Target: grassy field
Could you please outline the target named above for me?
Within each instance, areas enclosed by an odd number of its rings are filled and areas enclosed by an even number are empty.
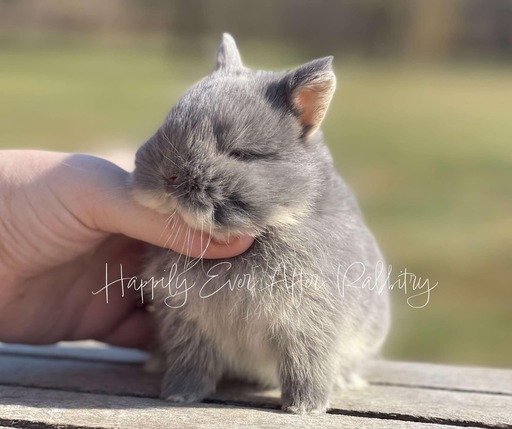
[[[355,191],[365,214],[396,274],[405,269],[438,284],[425,309],[410,308],[403,293],[394,290],[394,328],[386,349],[386,355],[393,358],[510,367],[512,359],[512,66],[504,64],[485,65],[476,63],[433,65],[336,58],[339,87],[323,131],[340,170]],[[38,148],[71,151],[94,151],[119,148],[134,148],[154,132],[170,107],[184,90],[212,68],[214,45],[185,50],[183,46],[168,46],[157,40],[117,41],[11,39],[0,40],[0,148]],[[274,48],[248,43],[241,46],[247,64],[264,68],[288,68],[315,56],[283,48]]]

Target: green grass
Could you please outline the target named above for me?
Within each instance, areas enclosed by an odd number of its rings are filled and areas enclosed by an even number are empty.
[[[474,364],[510,366],[512,358],[512,68],[502,66],[466,65],[381,67],[370,64],[348,65],[340,70],[342,84],[326,127],[326,132],[341,170],[357,192],[368,220],[396,271],[405,268],[440,284],[433,292],[429,305],[423,309],[407,308],[405,298],[395,294],[395,327],[386,351],[392,357]]]
[[[487,65],[475,63],[436,65],[369,61],[341,58],[336,62],[339,86],[324,128],[326,139],[345,178],[355,191],[370,225],[396,273],[405,268],[440,285],[432,292],[430,304],[422,309],[411,309],[400,291],[394,291],[394,328],[386,349],[387,357],[509,367],[512,360],[512,114],[512,67],[502,64]],[[0,43],[0,148],[39,148],[72,151],[90,151],[115,146],[136,147],[154,132],[169,109],[183,91],[211,69],[214,45],[206,42],[207,49],[184,49],[180,45],[169,46],[156,39],[95,41],[76,38],[65,41],[57,39],[39,40],[14,38]],[[287,49],[247,43],[242,48],[247,64],[264,68],[286,68],[311,58],[306,54]]]

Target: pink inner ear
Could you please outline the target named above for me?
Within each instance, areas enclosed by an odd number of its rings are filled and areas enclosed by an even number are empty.
[[[306,88],[299,91],[295,98],[295,103],[296,107],[299,112],[299,119],[303,127],[312,127],[313,125],[315,115],[315,111],[318,100],[317,101],[318,96],[313,89]]]
[[[323,80],[323,81],[311,83],[303,87],[297,89],[294,98],[294,105],[298,113],[300,122],[304,128],[309,128],[312,132],[319,127],[325,115],[334,91],[334,86],[332,80]]]

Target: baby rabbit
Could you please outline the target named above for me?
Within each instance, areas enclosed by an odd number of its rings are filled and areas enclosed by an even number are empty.
[[[355,381],[354,371],[369,356],[378,351],[388,331],[388,312],[387,279],[379,292],[368,285],[378,283],[383,260],[373,237],[365,225],[353,195],[335,171],[331,156],[319,128],[325,116],[336,86],[331,57],[315,60],[289,72],[256,71],[244,67],[233,38],[225,33],[212,73],[191,88],[171,110],[160,129],[138,150],[133,180],[134,196],[142,204],[171,216],[177,213],[192,227],[207,232],[216,239],[240,233],[255,236],[255,243],[243,255],[223,260],[190,259],[165,249],[153,247],[148,251],[143,279],[162,279],[153,283],[150,293],[159,330],[158,344],[166,367],[160,396],[174,402],[200,401],[214,391],[221,377],[237,378],[282,388],[282,409],[294,413],[325,413],[332,389],[337,385],[345,387]]]

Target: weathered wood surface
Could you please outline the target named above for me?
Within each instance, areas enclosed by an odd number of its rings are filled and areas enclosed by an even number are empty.
[[[485,428],[512,427],[512,370],[505,370],[446,366],[426,364],[376,361],[371,363],[364,372],[371,384],[367,390],[352,392],[337,392],[332,399],[329,414],[320,416],[294,416],[279,412],[279,391],[259,391],[249,386],[225,385],[202,404],[182,406],[172,405],[158,399],[159,376],[142,372],[140,364],[146,356],[141,352],[100,347],[92,342],[75,346],[56,347],[0,346],[0,427],[45,428],[128,428],[257,427],[267,428],[281,426],[296,428],[310,427],[339,428],[431,428],[466,427]]]

